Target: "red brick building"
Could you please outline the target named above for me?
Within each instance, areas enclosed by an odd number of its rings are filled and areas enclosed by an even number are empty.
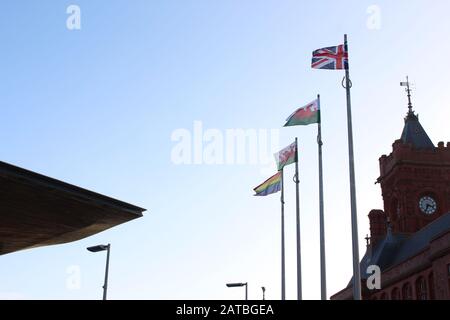
[[[409,103],[409,111],[405,119],[405,125],[400,139],[394,142],[391,154],[380,158],[380,176],[377,181],[381,186],[384,203],[384,210],[373,210],[369,213],[370,227],[370,238],[366,238],[367,242],[367,250],[360,263],[362,283],[362,299],[413,300],[444,299],[450,300],[450,143],[439,142],[437,148],[431,141]],[[367,279],[372,274],[366,274],[369,265],[377,265],[381,271],[381,288],[368,290]],[[352,299],[352,280],[348,286],[330,298],[334,300]]]

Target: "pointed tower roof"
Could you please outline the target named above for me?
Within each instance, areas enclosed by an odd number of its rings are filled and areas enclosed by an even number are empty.
[[[416,114],[412,111],[407,114],[405,121],[405,125],[402,132],[401,139],[404,143],[411,144],[418,149],[431,149],[435,148],[433,143],[421,125]]]
[[[434,149],[435,147],[433,143],[421,125],[419,121],[418,117],[412,109],[410,84],[407,76],[407,82],[401,82],[400,85],[403,86],[407,86],[406,90],[408,98],[408,112],[405,118],[405,125],[401,136],[401,140],[405,143],[410,144],[414,147],[418,149]]]

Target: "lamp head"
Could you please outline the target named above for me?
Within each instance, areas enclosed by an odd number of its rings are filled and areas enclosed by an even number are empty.
[[[241,287],[246,285],[246,283],[227,283],[226,286],[229,287]]]
[[[88,247],[87,250],[91,252],[96,252],[103,251],[108,249],[110,245],[109,244],[107,245],[99,245]]]

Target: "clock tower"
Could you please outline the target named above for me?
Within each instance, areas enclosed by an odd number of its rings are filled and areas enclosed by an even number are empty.
[[[431,222],[450,211],[450,143],[439,142],[436,148],[419,122],[419,117],[413,110],[411,102],[411,91],[408,82],[401,82],[406,88],[408,99],[408,109],[402,134],[400,139],[394,142],[392,152],[389,156],[384,155],[379,159],[380,165],[380,177],[376,180],[381,186],[384,205],[384,211],[378,210],[368,215],[371,219],[371,228],[374,232],[372,240],[376,242],[378,236],[383,236],[386,228],[383,223],[389,225],[393,233],[413,234]]]
[[[413,110],[411,99],[411,92],[408,80],[400,84],[406,87],[408,99],[408,111],[405,117],[403,130],[400,138],[393,143],[391,154],[379,157],[380,175],[377,181],[381,187],[384,206],[384,210],[374,209],[369,212],[370,228],[370,236],[366,237],[366,251],[360,262],[362,298],[366,300],[426,300],[443,299],[450,300],[450,143],[439,142],[436,146],[431,140],[419,121],[419,117]],[[346,287],[333,295],[331,300],[347,300],[353,298],[353,278]],[[380,269],[379,286],[375,287],[369,285],[373,275],[374,265]]]

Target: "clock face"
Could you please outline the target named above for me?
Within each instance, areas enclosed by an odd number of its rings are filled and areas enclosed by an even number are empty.
[[[429,196],[425,196],[419,199],[419,207],[422,212],[426,214],[430,215],[435,213],[437,208],[437,204],[435,200],[431,197]]]

